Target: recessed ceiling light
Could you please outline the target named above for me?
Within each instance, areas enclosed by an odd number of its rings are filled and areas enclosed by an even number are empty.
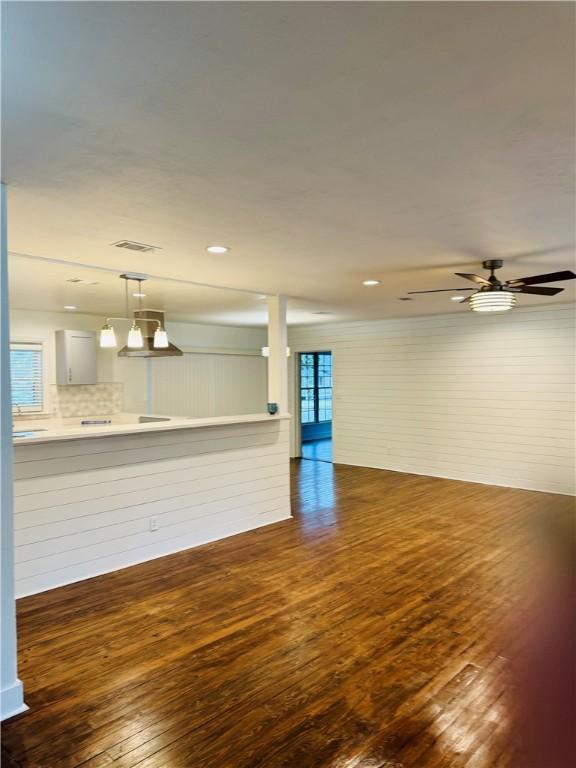
[[[64,305],[64,309],[70,311],[76,310],[77,308],[77,306],[71,305]]]
[[[460,301],[466,298],[465,296],[454,296],[449,298],[453,301]]]
[[[381,281],[374,279],[367,279],[369,280],[364,280],[362,284],[365,286],[375,286],[380,285]]]
[[[222,254],[227,252],[230,250],[228,247],[220,245],[211,245],[206,248],[206,249],[209,253],[218,254]]]
[[[133,297],[138,298],[142,298],[146,297],[147,294],[146,294],[142,292],[136,292],[132,294]]]

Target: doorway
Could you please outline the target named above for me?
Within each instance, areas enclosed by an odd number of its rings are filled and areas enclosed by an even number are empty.
[[[321,352],[302,352],[299,356],[300,419],[301,429],[301,455],[302,459],[330,462],[333,460],[332,431],[333,391],[332,352],[319,351]]]

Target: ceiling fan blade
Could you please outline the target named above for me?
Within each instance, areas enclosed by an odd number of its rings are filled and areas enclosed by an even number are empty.
[[[510,286],[514,289],[514,293],[530,294],[552,296],[556,295],[564,290],[564,288],[541,287],[535,286],[536,287],[520,286],[517,288],[514,286]]]
[[[575,279],[576,275],[574,272],[568,271],[560,271],[558,272],[533,276],[517,279],[507,281],[509,285],[516,287],[516,286],[529,285],[535,285],[543,283]]]
[[[426,293],[445,292],[453,292],[472,291],[476,289],[464,287],[466,288],[437,289],[433,290],[418,291],[414,291],[406,292],[409,294],[422,294]]]
[[[458,276],[469,280],[481,285],[485,285],[489,286],[493,285],[488,280],[480,276],[475,274],[465,273],[454,273]]]

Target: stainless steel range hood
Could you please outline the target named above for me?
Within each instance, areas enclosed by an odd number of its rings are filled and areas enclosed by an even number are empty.
[[[164,312],[151,310],[136,310],[133,314],[135,319],[142,330],[144,345],[142,349],[131,349],[125,346],[118,352],[118,356],[126,357],[149,358],[153,357],[182,356],[183,352],[178,347],[171,343],[165,348],[156,349],[153,345],[154,333],[159,326],[164,328]]]

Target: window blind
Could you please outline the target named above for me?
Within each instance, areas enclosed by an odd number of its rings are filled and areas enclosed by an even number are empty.
[[[38,343],[10,343],[10,357],[12,404],[13,410],[27,412],[42,411],[44,406],[43,368],[43,352],[42,345]]]

